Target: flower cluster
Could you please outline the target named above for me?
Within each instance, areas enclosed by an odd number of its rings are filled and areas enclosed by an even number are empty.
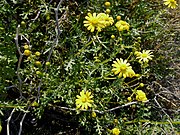
[[[114,22],[113,18],[111,17],[107,14],[103,13],[100,13],[97,15],[100,19],[101,20],[104,22],[105,27],[112,25]]]
[[[144,62],[148,63],[149,60],[152,60],[153,55],[150,55],[153,53],[149,50],[143,50],[142,53],[137,51],[135,53],[136,57],[137,55],[136,59],[139,59],[139,62]]]
[[[86,20],[83,22],[85,27],[92,32],[94,32],[96,30],[99,32],[104,28],[108,26],[113,25],[114,21],[112,17],[109,16],[109,14],[101,13],[98,14],[94,13],[92,14],[90,13],[89,12],[85,18]],[[116,22],[115,26],[117,27],[118,31],[128,30],[126,31],[128,31],[130,26],[127,22],[120,20],[120,17],[119,19],[120,16],[118,16],[119,20],[118,18],[118,22]]]
[[[147,101],[147,98],[145,93],[141,90],[137,90],[136,93],[136,100],[139,101]]]
[[[93,103],[93,100],[90,99],[94,97],[90,94],[92,93],[87,91],[85,92],[83,89],[80,93],[80,97],[79,95],[75,96],[77,97],[76,102],[77,109],[80,109],[78,108],[82,109],[86,109],[87,111],[88,107],[92,107],[92,104],[90,103]]]
[[[129,63],[127,63],[127,60],[124,60],[120,58],[119,60],[117,57],[116,61],[112,61],[115,63],[111,65],[114,67],[112,70],[116,76],[116,74],[119,74],[118,77],[124,77],[122,78],[131,77],[135,76],[135,73]]]
[[[121,16],[117,16],[116,18],[117,22],[114,23],[114,22],[113,18],[109,15],[110,11],[108,8],[106,11],[106,13],[88,13],[83,22],[85,27],[91,32],[98,31],[99,33],[103,29],[114,24],[116,24],[114,26],[118,29],[116,30],[120,32],[125,31],[129,31],[130,27],[130,25],[125,21],[121,20]],[[130,77],[130,78],[134,77],[138,77],[141,75],[135,73],[132,67],[128,61],[128,60],[133,53],[135,54],[136,58],[137,59],[138,59],[141,64],[144,63],[148,65],[149,60],[152,60],[153,55],[152,54],[151,50],[143,50],[142,52],[138,51],[134,52],[129,55],[128,59],[116,58],[112,65],[112,72],[120,78],[125,78]],[[77,109],[83,109],[87,110],[90,107],[92,107],[92,103],[94,102],[92,99],[93,97],[90,92],[83,90],[80,93],[80,95],[77,95],[76,104]],[[143,102],[148,100],[145,93],[141,90],[137,90],[137,88],[141,87],[145,87],[143,83],[140,83],[139,86],[134,89],[132,95],[127,98],[130,103],[133,99],[139,101]],[[115,127],[111,131],[110,129],[111,134],[115,135],[119,135],[121,130]],[[111,5],[110,2],[106,2],[105,5],[106,8],[110,6]],[[94,119],[96,117],[96,113],[94,112],[93,111],[91,115]],[[111,38],[111,39],[115,39],[116,37],[112,33]],[[120,41],[122,41],[122,38],[123,37],[118,38],[121,39]],[[120,36],[123,35],[123,33],[121,33]],[[94,58],[97,60],[95,56]]]
[[[87,31],[88,30],[92,32],[94,32],[96,30],[99,32],[104,28],[108,26],[113,25],[114,21],[112,17],[109,16],[110,11],[111,12],[109,8],[108,7],[112,4],[109,2],[105,2],[105,6],[107,9],[106,8],[106,13],[98,13],[100,14],[92,13],[94,14],[88,13],[87,16],[84,18],[87,19],[83,22],[85,27],[87,27]],[[117,18],[116,18],[118,22],[117,21],[115,25],[118,30],[118,31],[122,31],[126,30],[128,31],[130,26],[126,21],[122,21],[121,18],[121,16],[117,16]]]
[[[164,4],[169,6],[168,7],[168,8],[172,8],[173,9],[177,7],[178,5],[176,1],[177,0],[164,0]]]
[[[92,13],[88,13],[88,16],[85,17],[86,21],[83,22],[85,27],[92,32],[96,31],[95,30],[95,29],[100,32],[101,30],[102,29],[113,24],[114,22],[113,18],[109,16],[110,15],[103,13],[99,13],[97,16],[96,13],[90,14]]]
[[[117,27],[118,31],[128,30],[126,31],[128,31],[130,26],[127,22],[120,20],[114,25]]]

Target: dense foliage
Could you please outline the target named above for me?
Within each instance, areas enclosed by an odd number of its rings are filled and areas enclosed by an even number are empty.
[[[0,3],[0,101],[0,133],[9,135],[18,134],[40,135],[73,134],[112,134],[116,135],[121,134],[127,135],[136,134],[178,134],[179,130],[178,127],[180,123],[178,114],[179,110],[179,102],[180,97],[173,89],[169,89],[168,80],[169,77],[176,77],[176,70],[172,65],[178,58],[173,57],[171,53],[167,53],[169,49],[174,49],[179,42],[178,36],[179,32],[176,28],[178,24],[178,3],[174,0],[114,0],[107,1],[101,0],[53,0],[49,1],[45,0],[1,0]]]

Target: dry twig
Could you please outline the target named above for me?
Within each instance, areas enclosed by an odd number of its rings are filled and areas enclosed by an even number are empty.
[[[10,121],[14,112],[15,112],[15,107],[11,112],[11,113],[7,120],[7,135],[10,135],[9,131],[11,131],[9,129]]]

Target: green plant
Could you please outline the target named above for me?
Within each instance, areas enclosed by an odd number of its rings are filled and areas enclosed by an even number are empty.
[[[24,127],[27,120],[32,121],[33,120],[42,121],[52,127],[46,134],[66,133],[67,134],[105,134],[157,134],[163,132],[173,134],[179,131],[175,128],[179,123],[177,115],[174,110],[174,119],[170,116],[164,106],[167,102],[171,105],[176,106],[177,105],[161,95],[161,85],[157,88],[153,85],[166,76],[162,69],[166,69],[168,64],[168,59],[162,60],[163,55],[159,53],[157,47],[165,42],[164,35],[166,33],[166,38],[170,37],[170,28],[165,27],[171,17],[170,11],[163,6],[163,2],[155,1],[149,1],[119,0],[106,2],[105,0],[73,2],[69,1],[61,1],[59,2],[39,0],[35,1],[30,0],[28,1],[10,1],[12,2],[1,1],[1,6],[0,13],[3,14],[0,25],[1,30],[2,47],[0,50],[0,61],[2,64],[0,80],[2,84],[0,90],[5,96],[0,97],[2,99],[1,106],[2,113],[9,112],[9,116],[2,116],[8,118],[8,122],[2,122],[3,125],[7,125],[7,134],[12,130],[19,133],[42,134],[37,128],[33,128],[32,132]],[[21,112],[22,114],[17,122],[20,125],[18,129],[8,129],[9,126],[16,115]],[[9,26],[3,26],[3,21],[6,21],[8,14],[11,14],[10,19]],[[18,93],[17,97],[9,97],[8,89],[12,92]],[[67,120],[65,128],[59,129],[57,128]],[[5,75],[3,70],[7,70],[10,75]],[[3,38],[9,31],[8,38]],[[71,128],[74,123],[76,128]],[[10,42],[14,46],[9,46]],[[165,71],[171,73],[169,69]],[[59,118],[60,114],[64,117]],[[48,116],[48,120],[44,119]],[[177,108],[172,109],[177,111]],[[44,128],[44,131],[48,130]]]

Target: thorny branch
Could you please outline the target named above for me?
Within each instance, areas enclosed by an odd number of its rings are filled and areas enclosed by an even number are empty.
[[[171,120],[170,116],[165,112],[163,108],[159,103],[156,98],[155,96],[154,100],[158,106],[167,117]]]
[[[20,69],[21,61],[22,63],[23,54],[20,49],[18,42],[19,31],[20,29],[20,25],[18,25],[17,29],[16,27],[16,32],[15,43],[18,50],[18,52],[20,56],[19,57],[17,69],[17,75],[19,82],[19,88],[21,98],[22,96],[22,89],[21,91],[22,83],[22,79],[21,79],[19,71]]]
[[[111,109],[106,110],[103,112],[110,112],[121,108],[135,104],[139,103],[136,101],[132,102],[130,102],[126,104],[119,106],[116,107]],[[147,100],[146,102],[148,102]]]
[[[49,53],[48,57],[46,62],[50,61],[50,58],[52,54],[54,46],[58,44],[58,38],[62,31],[60,30],[58,20],[58,11],[60,7],[61,3],[62,5],[63,0],[62,0],[58,3],[57,7],[53,10],[55,11],[56,25],[57,31],[56,36],[54,40],[54,42],[51,47]],[[40,96],[40,91],[42,83],[42,79],[41,78],[38,88],[38,101]],[[46,67],[45,72],[47,72],[47,68]]]
[[[56,23],[57,30],[56,37],[54,40],[54,42],[51,47],[47,60],[48,61],[50,61],[50,57],[51,57],[54,46],[58,44],[58,38],[62,31],[60,29],[58,19],[58,11],[60,7],[61,3],[62,5],[63,0],[61,0],[58,5],[57,8],[54,9],[55,13]]]
[[[154,100],[158,106],[162,111],[168,118],[168,120],[167,120],[169,123],[173,132],[174,134],[175,132],[172,122],[173,121],[170,116],[166,113],[164,109],[159,103],[156,99],[157,94],[154,99]]]
[[[94,112],[101,114],[103,114],[107,112],[111,112],[118,109],[126,107],[131,105],[139,103],[136,101],[132,102],[130,102],[123,105],[118,106],[113,108],[102,111],[98,110],[78,110],[81,111]],[[73,111],[77,111],[77,109],[75,108],[71,108],[58,106],[54,106],[50,104],[49,105],[49,106],[56,107],[61,109]],[[145,103],[149,102],[147,101],[145,102],[143,103]]]
[[[22,79],[21,79],[19,71],[20,69],[21,61],[22,63],[23,54],[20,49],[18,42],[19,30],[20,30],[20,26],[19,24],[16,30],[16,35],[15,40],[16,46],[18,50],[19,55],[20,55],[18,62],[17,70],[17,74],[19,82],[19,87],[21,98],[22,96],[22,90],[21,92],[22,84]],[[61,33],[61,31],[59,27],[58,16],[58,11],[62,2],[64,1],[62,0],[61,0],[58,5],[56,9],[55,7],[56,23],[57,31],[56,38],[54,40],[53,46],[52,44],[47,60],[48,61],[50,61],[50,57],[51,57],[54,46],[58,44],[58,38]],[[22,118],[20,122],[20,127],[18,135],[21,135],[22,129],[22,125],[27,113],[26,111]],[[10,115],[7,121],[7,135],[9,135],[9,123],[13,114],[15,110],[14,108]],[[40,83],[38,87],[38,100],[40,96],[40,89],[42,84],[42,80],[41,78]],[[39,11],[35,19],[34,18],[34,22],[38,17],[40,13]],[[23,37],[27,40],[28,44],[30,44],[28,39],[24,36]],[[45,69],[45,72],[47,72],[47,69]],[[30,107],[29,105],[28,109],[28,111]]]
[[[18,88],[20,92],[20,97],[24,97],[22,95],[22,81],[19,70],[20,70],[20,66],[22,62],[23,54],[20,49],[19,42],[20,25],[18,25],[18,27],[16,29],[16,35],[14,39],[15,39],[15,43],[19,54],[20,55],[18,61],[17,71],[17,75],[19,82],[19,88]],[[7,135],[9,135],[9,124],[13,114],[15,112],[15,108],[14,108],[11,113],[8,119],[7,120]],[[20,123],[20,130],[19,135],[21,134],[22,128],[22,124],[24,119],[26,115],[26,112],[22,119]],[[30,42],[24,35],[20,35],[28,42],[29,45],[30,43]]]
[[[40,12],[39,10],[35,18],[34,19],[30,19],[33,20],[33,22],[39,17],[40,13]]]
[[[9,124],[13,114],[15,112],[15,108],[14,108],[11,113],[7,120],[7,135],[10,135],[9,130]]]
[[[30,42],[24,35],[21,36],[27,41],[28,45],[30,45]],[[30,47],[31,47],[32,46],[30,46]]]
[[[27,110],[24,114],[20,122],[20,126],[18,135],[21,135],[23,122],[27,114],[29,109],[30,109],[31,105],[29,105]]]
[[[165,101],[169,103],[175,107],[177,107],[177,105],[170,100],[166,98],[161,94],[165,93],[163,94],[169,94],[177,98],[178,99],[180,98],[172,92],[166,88],[165,88],[160,84],[158,82],[154,81],[153,83],[152,81],[152,84],[158,86],[158,89],[161,91],[157,93],[153,93],[155,94],[155,98],[154,96],[153,101],[155,101],[155,103],[156,107],[157,107],[167,116],[168,120],[167,120],[171,127],[173,133],[174,132],[175,134],[174,128],[172,124],[172,120],[171,118],[165,110],[166,110],[165,108],[161,106],[162,105],[158,102],[157,98],[160,98]],[[154,88],[154,86],[151,86],[152,91]],[[178,109],[176,112],[178,113]],[[170,110],[169,108],[168,110]]]
[[[20,97],[22,98],[23,97],[22,92],[22,80],[19,72],[20,68],[22,62],[23,54],[20,49],[19,42],[19,34],[21,37],[22,39],[22,37],[28,42],[26,43],[30,44],[30,41],[23,35],[20,35],[20,29],[20,25],[18,25],[18,27],[16,29],[16,35],[14,39],[15,39],[15,43],[19,54],[20,55],[18,61],[17,71],[17,75],[19,82],[19,88],[18,88],[20,92]]]
[[[21,135],[22,129],[22,125],[24,120],[27,113],[25,113],[22,118],[20,122],[20,126],[18,135]]]

